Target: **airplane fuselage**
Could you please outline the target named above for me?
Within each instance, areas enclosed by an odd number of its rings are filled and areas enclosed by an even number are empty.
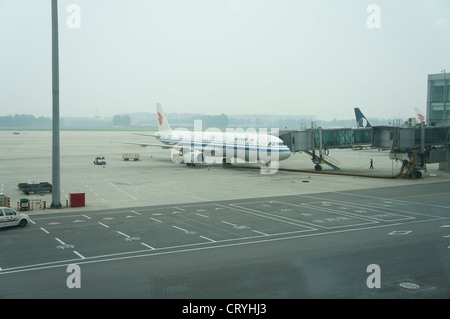
[[[282,140],[276,136],[268,134],[245,133],[229,132],[201,132],[179,131],[158,132],[156,136],[159,141],[165,144],[174,146],[173,148],[172,157],[177,155],[181,157],[181,161],[194,163],[205,162],[222,162],[223,158],[229,163],[236,159],[237,162],[244,162],[255,163],[259,162],[268,163],[275,161],[285,160],[290,157],[291,153],[288,147],[284,144]]]

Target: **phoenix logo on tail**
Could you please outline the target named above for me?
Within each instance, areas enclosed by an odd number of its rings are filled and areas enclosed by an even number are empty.
[[[423,111],[422,113],[418,108],[415,108],[415,111],[417,115],[417,117],[420,123],[421,122],[425,122],[425,116],[423,115]]]

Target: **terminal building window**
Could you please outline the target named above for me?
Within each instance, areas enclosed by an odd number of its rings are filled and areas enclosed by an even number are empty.
[[[442,80],[443,81],[433,81],[431,85],[431,102],[440,102],[444,101],[444,83],[446,83]]]
[[[427,112],[428,117],[427,124],[432,126],[445,125],[450,125],[450,73],[441,73],[439,74],[432,74],[428,75],[428,83]]]

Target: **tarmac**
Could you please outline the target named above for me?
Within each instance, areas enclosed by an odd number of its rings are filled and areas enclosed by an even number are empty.
[[[368,150],[331,150],[329,155],[341,163],[339,171],[359,176],[320,174],[313,171],[314,165],[307,154],[293,154],[273,175],[259,168],[232,168],[217,164],[188,166],[171,162],[170,150],[124,144],[119,142],[157,142],[154,138],[114,131],[61,131],[61,208],[48,208],[53,199],[51,193],[25,195],[18,187],[19,183],[51,182],[51,131],[12,132],[0,131],[0,142],[5,151],[0,153],[2,168],[0,192],[11,198],[13,209],[22,197],[35,201],[29,226],[0,229],[0,298],[127,298],[180,299],[181,303],[169,309],[178,316],[191,299],[256,298],[268,299],[315,298],[447,298],[450,294],[449,268],[450,262],[450,229],[449,172],[438,170],[437,164],[429,165],[421,179],[394,179],[402,165],[389,160],[388,151]],[[72,289],[68,267],[80,267],[81,289]],[[85,194],[85,207],[71,207],[71,194]],[[140,153],[140,161],[122,161],[122,153]],[[106,166],[94,165],[93,160],[97,155],[106,156]],[[266,305],[272,314],[276,311],[270,303]],[[225,305],[217,310],[225,312],[231,308]],[[369,169],[370,159],[374,161],[374,169]],[[335,171],[324,166],[325,173]]]
[[[353,176],[315,174],[310,155],[297,153],[279,164],[280,170],[272,174],[266,174],[255,164],[249,164],[258,169],[232,168],[225,167],[221,164],[199,164],[194,167],[174,163],[171,159],[169,150],[156,147],[141,147],[136,145],[120,144],[127,141],[138,142],[159,143],[155,138],[132,134],[141,132],[119,131],[61,131],[60,136],[60,166],[61,204],[64,210],[74,211],[170,204],[267,197],[334,191],[353,190],[393,186],[398,187],[443,181],[450,177],[450,173],[442,170],[438,170],[438,164],[429,164],[423,178],[418,180],[387,178],[366,178]],[[0,142],[4,151],[0,153],[2,168],[0,192],[10,197],[11,208],[16,208],[22,197],[42,203],[34,207],[30,214],[42,213],[43,202],[46,202],[46,213],[62,211],[58,209],[48,209],[53,201],[51,193],[25,195],[18,187],[18,183],[29,183],[52,182],[52,138],[51,131],[20,131],[18,135],[10,131],[0,131]],[[401,163],[389,159],[388,151],[368,150],[348,150],[331,149],[329,156],[339,161],[340,170],[336,171],[324,165],[323,172],[357,174],[372,176],[393,177],[400,171]],[[70,207],[71,192],[85,194],[85,208]],[[140,153],[140,161],[122,161],[122,153]],[[106,166],[94,165],[93,160],[98,155],[105,156],[107,162]],[[280,169],[312,170],[309,172],[284,171]],[[369,169],[370,159],[374,161],[374,169]],[[242,163],[234,163],[240,167]]]

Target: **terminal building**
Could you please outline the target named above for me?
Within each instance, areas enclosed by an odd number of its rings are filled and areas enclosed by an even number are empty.
[[[438,74],[429,74],[428,77],[427,105],[427,118],[426,122],[428,126],[446,126],[450,125],[450,73],[443,72]]]

